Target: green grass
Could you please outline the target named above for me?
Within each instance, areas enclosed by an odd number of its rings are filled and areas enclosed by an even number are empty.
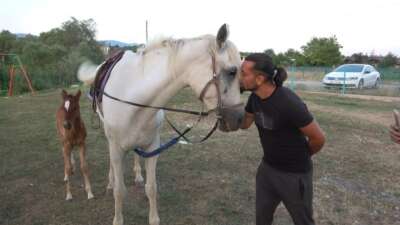
[[[92,114],[89,101],[85,98],[81,99],[81,111],[88,130],[87,146],[90,177],[95,198],[89,202],[82,187],[82,178],[79,171],[72,177],[72,192],[74,199],[70,202],[64,201],[63,163],[60,145],[57,138],[55,126],[55,112],[61,102],[59,89],[40,93],[36,96],[24,95],[22,97],[0,98],[0,225],[18,225],[49,224],[53,225],[100,224],[111,224],[114,211],[113,195],[105,193],[108,170],[108,153],[106,140],[101,129],[94,129],[91,120]],[[300,93],[327,135],[327,142],[322,152],[314,156],[314,203],[315,219],[317,224],[399,224],[400,186],[400,153],[397,146],[389,140],[385,124],[379,123],[380,117],[384,119],[391,116],[391,109],[397,107],[397,104]],[[230,133],[216,132],[206,143],[198,145],[178,145],[163,153],[158,161],[157,173],[159,213],[162,224],[181,225],[246,225],[255,224],[255,173],[262,156],[262,151],[254,125],[249,130]],[[128,191],[124,212],[125,224],[148,224],[148,204],[143,187],[134,186],[132,169],[133,153],[129,153],[127,157],[125,179]],[[194,110],[200,110],[199,101],[185,88],[170,102],[169,106]],[[186,124],[195,121],[198,117],[171,113],[166,114],[179,128],[184,128]],[[189,136],[199,140],[212,125],[213,119],[209,118],[200,123]],[[275,215],[276,224],[285,225],[293,224],[284,207],[280,206]],[[164,141],[173,136],[173,133],[166,125],[161,136]],[[376,115],[376,124],[359,115]]]

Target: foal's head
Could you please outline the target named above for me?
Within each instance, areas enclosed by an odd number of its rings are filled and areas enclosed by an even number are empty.
[[[64,115],[63,122],[63,126],[65,129],[69,129],[73,126],[75,121],[80,118],[80,111],[79,100],[81,95],[81,91],[79,89],[78,91],[75,95],[69,94],[64,90],[62,90],[62,98],[63,102],[61,107],[62,107],[65,113],[62,115]]]

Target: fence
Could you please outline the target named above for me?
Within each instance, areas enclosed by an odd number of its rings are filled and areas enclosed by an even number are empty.
[[[361,90],[353,88],[349,88],[344,85],[339,86],[335,88],[325,88],[321,81],[326,74],[333,71],[334,67],[287,67],[288,75],[288,79],[285,84],[287,86],[292,89],[297,90],[313,91],[324,92],[331,92],[343,94],[347,93],[356,94],[372,95],[393,96],[400,96],[400,68],[377,68],[381,75],[381,82],[378,88],[366,88]]]

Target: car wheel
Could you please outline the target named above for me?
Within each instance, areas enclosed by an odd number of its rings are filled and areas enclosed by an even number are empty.
[[[359,89],[361,90],[364,89],[364,81],[362,79],[359,81],[358,88]]]
[[[377,78],[374,85],[374,88],[379,88],[381,82],[379,78]]]

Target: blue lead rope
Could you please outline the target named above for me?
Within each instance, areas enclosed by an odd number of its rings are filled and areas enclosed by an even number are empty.
[[[164,144],[163,144],[158,148],[150,152],[147,152],[139,148],[135,148],[134,151],[140,156],[146,158],[152,157],[159,154],[177,143],[181,137],[182,136],[178,136],[178,137],[172,139],[168,142]]]
[[[192,129],[192,127],[188,127],[184,132],[180,133],[178,131],[179,136],[176,137],[171,139],[170,141],[164,144],[160,144],[162,145],[158,148],[150,152],[147,152],[139,148],[134,148],[133,150],[140,156],[146,158],[152,157],[161,153],[177,143],[181,137],[185,137],[183,136]]]

